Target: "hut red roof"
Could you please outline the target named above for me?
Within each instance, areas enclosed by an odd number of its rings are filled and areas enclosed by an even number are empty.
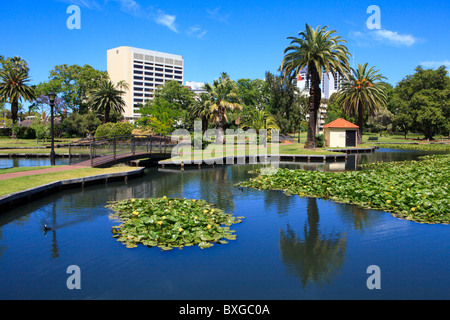
[[[324,126],[324,128],[358,128],[360,127],[344,119],[340,118],[338,119],[337,119]]]

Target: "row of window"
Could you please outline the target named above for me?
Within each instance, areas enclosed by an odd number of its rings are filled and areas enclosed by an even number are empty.
[[[161,67],[172,68],[180,70],[184,69],[180,66],[176,66],[168,64],[160,64],[156,63],[146,62],[135,60],[133,61],[135,66],[152,66]]]

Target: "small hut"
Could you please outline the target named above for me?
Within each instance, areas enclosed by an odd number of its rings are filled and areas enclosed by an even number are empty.
[[[357,147],[357,138],[359,126],[356,125],[344,119],[340,118],[324,126],[325,142],[325,147]]]

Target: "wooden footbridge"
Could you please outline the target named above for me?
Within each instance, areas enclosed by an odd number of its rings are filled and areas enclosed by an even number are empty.
[[[105,137],[80,140],[69,144],[69,164],[77,166],[104,167],[116,164],[129,162],[134,160],[152,158],[159,160],[170,158],[173,148],[177,147],[177,142],[173,142],[170,137],[164,136],[136,135],[130,135],[128,136],[109,136]]]

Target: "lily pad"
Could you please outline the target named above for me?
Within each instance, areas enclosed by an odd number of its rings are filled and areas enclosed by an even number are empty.
[[[230,226],[242,222],[243,217],[235,217],[203,200],[170,198],[164,197],[155,199],[132,199],[111,203],[108,207],[115,212],[110,218],[121,220],[122,224],[112,228],[113,237],[125,244],[127,248],[135,248],[140,244],[150,247],[158,247],[165,252],[175,248],[197,245],[203,249],[212,247],[214,243],[226,244],[228,240],[235,240],[236,236]]]

